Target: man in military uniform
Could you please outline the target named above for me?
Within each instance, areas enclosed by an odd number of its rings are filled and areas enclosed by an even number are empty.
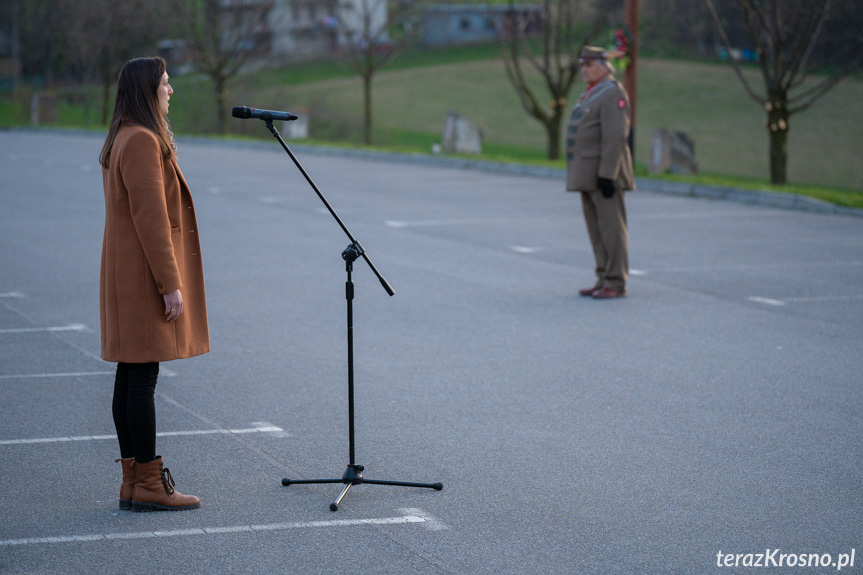
[[[628,235],[623,191],[635,189],[632,158],[628,142],[630,127],[630,109],[628,97],[623,87],[614,77],[608,52],[601,48],[587,46],[582,49],[579,60],[582,76],[588,86],[573,109],[567,130],[566,150],[567,156],[567,190],[581,192],[583,212],[595,257],[597,279],[595,285],[579,291],[580,295],[600,299],[609,299],[625,296],[628,276]]]

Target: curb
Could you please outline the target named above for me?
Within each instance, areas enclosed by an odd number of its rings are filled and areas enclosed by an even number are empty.
[[[702,198],[814,213],[842,215],[863,218],[863,209],[840,206],[811,197],[790,193],[752,190],[641,178],[635,178],[638,191],[683,197]],[[564,169],[461,158],[432,156],[418,153],[402,153],[382,151],[324,147],[302,144],[292,144],[290,149],[311,154],[350,157],[385,162],[394,162],[473,170],[502,174],[557,179],[562,181],[566,178]],[[206,139],[184,139],[198,143]],[[262,142],[247,142],[253,146]]]
[[[739,203],[784,209],[826,214],[836,214],[863,218],[863,209],[844,207],[814,198],[797,194],[778,192],[749,190],[725,187],[700,185],[691,183],[644,179],[637,179],[638,190],[677,196],[729,201]]]
[[[802,195],[780,192],[752,190],[641,178],[635,178],[638,191],[683,197],[702,198],[790,210],[863,218],[863,209],[846,207]],[[492,173],[565,180],[565,169],[554,168],[452,157],[443,157],[417,153],[404,153],[384,151],[331,147],[292,143],[291,150],[310,154],[346,157],[385,162],[392,162],[482,171]],[[210,145],[241,146],[272,149],[273,144],[264,141],[226,140],[195,136],[178,136],[176,141]],[[78,134],[94,134],[95,132],[84,130],[44,130],[29,128],[11,128],[6,131],[51,131],[55,133]]]

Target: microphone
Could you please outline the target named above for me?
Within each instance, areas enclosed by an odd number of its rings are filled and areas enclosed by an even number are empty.
[[[236,118],[245,119],[259,119],[267,121],[279,120],[288,121],[297,120],[298,116],[287,112],[263,110],[242,106],[232,108],[232,116]]]

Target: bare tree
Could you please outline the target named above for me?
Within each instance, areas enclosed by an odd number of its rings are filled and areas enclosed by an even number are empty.
[[[273,8],[273,0],[257,0],[253,2],[245,0],[169,0],[178,20],[184,25],[185,34],[190,45],[197,69],[207,74],[212,82],[217,111],[216,126],[217,133],[225,133],[227,87],[229,80],[234,77],[256,52],[267,51],[269,40],[269,17]]]
[[[12,88],[13,96],[17,98],[19,92],[21,76],[21,35],[20,31],[21,13],[20,0],[14,0],[0,3],[0,28],[3,32],[0,35],[0,46],[4,35],[8,37],[11,70],[12,74]]]
[[[560,158],[561,127],[569,92],[579,75],[578,57],[582,46],[594,40],[606,24],[609,9],[606,2],[601,8],[594,9],[590,0],[542,0],[540,12],[526,9],[531,4],[509,1],[503,20],[495,18],[499,41],[508,79],[516,91],[524,110],[543,125],[547,134],[547,157],[552,160]],[[533,87],[524,69],[526,63],[543,78],[544,93]],[[588,22],[583,35],[579,38],[577,27],[580,22]]]
[[[396,54],[411,38],[410,30],[404,26],[413,12],[413,3],[401,2],[396,3],[385,0],[353,0],[339,2],[337,19],[340,34],[343,38],[344,48],[352,69],[361,77],[363,85],[364,127],[363,134],[364,144],[370,144],[372,139],[372,84],[375,74],[393,58]]]
[[[63,40],[58,33],[61,28],[65,16],[59,9],[59,0],[28,1],[24,0],[4,0],[0,5],[5,30],[10,25],[14,27],[14,41],[17,45],[17,62],[23,75],[41,76],[49,87],[53,84],[56,78],[65,76],[65,49]]]
[[[734,58],[730,59],[737,75],[748,94],[766,110],[770,144],[770,178],[772,183],[780,185],[787,183],[787,140],[791,116],[810,107],[847,75],[863,66],[863,37],[858,29],[846,31],[838,49],[818,56],[819,44],[825,40],[823,33],[827,24],[860,8],[854,5],[857,0],[738,0],[746,30],[756,49],[764,85],[764,92],[757,91],[743,73],[740,63]],[[734,20],[720,15],[714,0],[703,0],[717,27],[722,44],[730,54],[734,52],[728,33]]]
[[[161,3],[150,0],[90,0],[83,2],[72,0],[1,0],[0,5],[0,21],[11,20],[14,64],[15,72],[44,77],[49,88],[57,80],[85,84],[98,82],[102,85],[101,104],[101,122],[107,123],[111,109],[111,90],[120,67],[126,59],[138,55],[145,55],[154,48],[164,14],[160,13]]]
[[[158,23],[162,15],[151,0],[127,0],[120,2],[113,0],[89,0],[83,3],[72,0],[60,0],[57,8],[63,14],[61,31],[66,48],[65,52],[69,66],[81,76],[80,80],[88,80],[87,76],[95,77],[101,82],[102,90],[101,123],[107,123],[111,104],[111,90],[116,80],[116,75],[124,61],[131,57],[142,56],[154,48],[159,30]]]

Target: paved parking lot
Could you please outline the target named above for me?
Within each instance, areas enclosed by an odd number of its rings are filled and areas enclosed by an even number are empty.
[[[281,486],[281,478],[340,477],[348,461],[344,250],[348,240],[276,142],[229,144],[180,139],[180,163],[197,203],[207,284],[212,352],[199,358],[163,364],[157,394],[158,446],[181,491],[201,497],[202,510],[143,514],[116,510],[120,475],[110,410],[113,366],[99,359],[98,275],[104,210],[98,161],[100,134],[0,131],[0,510],[0,572],[5,573],[589,573],[747,573],[746,561],[824,562],[806,573],[856,572],[863,568],[861,438],[863,430],[863,219],[639,192],[628,195],[632,276],[626,300],[600,302],[576,296],[592,279],[590,250],[576,196],[562,192],[562,180],[305,151],[298,157],[397,293],[390,298],[362,260],[355,263],[356,457],[370,479],[443,482],[444,490],[372,485],[355,486],[335,514],[327,509],[341,485]]]

